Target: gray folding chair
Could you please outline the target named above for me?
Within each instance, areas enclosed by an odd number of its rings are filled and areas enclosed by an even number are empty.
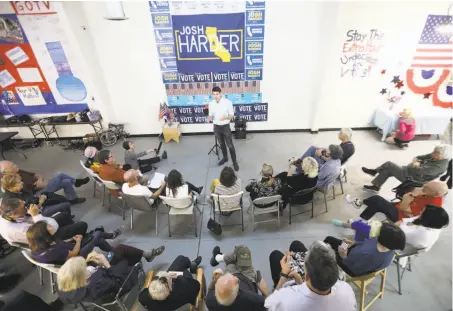
[[[264,197],[258,198],[250,202],[252,209],[252,222],[254,230],[256,230],[255,223],[263,223],[277,220],[278,228],[280,224],[280,211],[281,195],[273,195],[275,196]],[[259,221],[255,221],[255,215],[261,215],[275,212],[277,213],[277,218],[267,220]],[[261,205],[272,205],[265,207],[258,207]]]
[[[401,296],[402,294],[402,287],[401,283],[405,270],[411,271],[412,260],[419,254],[427,251],[424,249],[418,249],[413,246],[407,243],[405,249],[401,251],[402,250],[395,251],[395,256],[393,260],[397,267],[398,287],[398,291]],[[402,272],[401,270],[402,267]]]
[[[99,176],[90,169],[86,167],[85,166],[82,160],[80,160],[80,163],[82,167],[87,173],[91,178],[93,181],[93,197],[95,197],[96,193],[97,192],[98,192],[102,193],[103,197],[103,205],[104,207],[105,188],[105,186],[100,179]],[[98,187],[102,188],[102,191],[97,188]]]
[[[125,202],[123,199],[121,189],[115,182],[109,181],[104,180],[99,177],[99,180],[103,183],[105,187],[109,190],[118,191],[121,193],[117,196],[113,195],[115,198],[122,202],[121,205],[117,204],[114,204],[122,211],[123,219],[124,221],[125,219]],[[109,201],[109,212],[110,212],[112,201],[112,193],[108,190]]]
[[[197,204],[197,198],[194,196],[189,196],[181,198],[174,198],[170,197],[160,196],[164,203],[169,209],[168,216],[168,223],[169,237],[171,237],[171,227],[170,216],[189,215],[193,215],[193,222],[195,234],[195,237],[197,237],[197,226],[196,213],[194,209],[198,210],[201,216],[201,212]]]
[[[130,220],[131,224],[131,230],[133,229],[133,225],[134,209],[149,213],[154,211],[155,213],[156,237],[158,234],[158,208],[157,203],[154,207],[150,202],[148,198],[143,196],[130,195],[123,193],[122,192],[122,197],[125,202],[126,206],[130,208],[131,212]]]
[[[212,199],[212,203],[213,213],[212,211],[214,222],[215,220],[215,215],[217,211],[219,214],[219,224],[221,219],[222,213],[231,213],[237,211],[241,211],[241,224],[235,224],[242,226],[242,231],[244,231],[244,225],[243,204],[242,199],[243,195],[243,191],[233,195],[223,195],[211,194]],[[227,225],[230,226],[235,226],[233,225]],[[221,225],[224,226],[226,225]]]

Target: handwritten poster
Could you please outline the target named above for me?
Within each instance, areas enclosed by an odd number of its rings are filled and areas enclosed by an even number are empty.
[[[43,97],[40,90],[39,91],[39,87],[35,86],[29,86],[25,87],[16,87],[17,94],[18,94],[22,102],[25,106],[35,106],[46,105],[46,102]]]

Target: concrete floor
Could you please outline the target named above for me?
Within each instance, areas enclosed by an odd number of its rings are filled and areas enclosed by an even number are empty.
[[[329,211],[325,213],[322,195],[316,194],[314,219],[309,219],[309,213],[294,217],[291,227],[288,223],[288,212],[283,216],[279,230],[275,222],[260,224],[253,231],[250,214],[244,212],[246,229],[242,233],[240,227],[225,227],[222,237],[213,236],[206,227],[209,216],[208,205],[201,205],[205,214],[198,218],[199,237],[195,239],[190,219],[181,218],[173,220],[173,235],[169,239],[166,212],[162,205],[159,209],[159,236],[155,236],[154,214],[143,214],[136,212],[134,219],[134,229],[130,230],[130,215],[128,210],[124,223],[120,215],[120,211],[114,208],[110,214],[106,206],[102,206],[100,197],[92,198],[92,183],[78,190],[80,195],[87,198],[86,203],[72,207],[76,218],[88,222],[90,229],[102,224],[108,231],[124,225],[125,233],[114,243],[125,243],[144,249],[165,245],[166,252],[151,263],[145,263],[145,269],[161,270],[167,267],[177,255],[182,254],[194,259],[198,254],[204,257],[202,263],[208,282],[211,278],[213,269],[209,264],[211,249],[218,244],[224,252],[231,250],[234,245],[245,244],[251,248],[254,265],[259,269],[271,288],[271,281],[268,257],[273,249],[285,250],[294,239],[299,239],[309,246],[313,241],[324,239],[327,235],[348,236],[353,233],[332,226],[330,222],[333,218],[341,219],[356,218],[360,212],[345,203],[343,195],[337,195],[336,199],[328,201]],[[442,232],[440,239],[430,252],[419,256],[415,261],[412,272],[406,272],[403,282],[403,296],[396,293],[397,283],[395,264],[388,268],[385,297],[378,301],[368,310],[400,310],[423,311],[427,310],[446,311],[452,309],[452,240],[451,226]],[[244,140],[235,140],[240,170],[238,174],[245,185],[249,179],[257,177],[263,162],[272,164],[277,172],[286,168],[287,160],[293,156],[299,156],[311,145],[326,146],[331,143],[338,143],[336,132],[323,132],[316,135],[305,133],[251,134]],[[401,165],[409,163],[414,156],[429,153],[439,141],[432,139],[415,141],[404,151],[383,144],[375,131],[357,131],[352,135],[357,151],[348,164],[348,181],[345,185],[345,192],[360,197],[366,197],[373,194],[362,190],[362,184],[370,182],[370,177],[361,172],[361,166],[374,167],[389,159]],[[158,172],[167,173],[174,168],[178,169],[187,180],[198,186],[204,185],[208,189],[212,179],[218,176],[221,168],[217,166],[217,157],[207,154],[213,143],[213,136],[183,136],[179,144],[173,142],[162,147],[168,151],[169,158],[158,165]],[[49,176],[61,170],[74,176],[87,176],[79,164],[81,154],[74,152],[66,152],[57,146],[26,150],[28,161],[13,151],[5,153],[7,158],[17,163],[21,168]],[[47,278],[44,288],[39,286],[37,271],[17,252],[0,261],[0,265],[18,269],[23,275],[23,280],[16,289],[24,289],[40,296],[46,301],[52,301],[57,297],[50,294]],[[157,146],[157,138],[136,138],[135,142],[138,150]],[[381,195],[393,199],[390,189],[398,183],[396,179],[391,179],[384,185]],[[119,162],[123,160],[123,149],[118,144],[111,149]],[[452,198],[449,193],[444,206],[451,215]],[[226,220],[226,224],[240,221],[238,214]],[[247,194],[244,203],[246,210],[249,202]],[[371,286],[371,290],[379,288],[376,284]],[[337,194],[341,192],[337,186]]]

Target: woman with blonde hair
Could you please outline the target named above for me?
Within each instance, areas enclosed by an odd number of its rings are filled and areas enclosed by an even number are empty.
[[[283,182],[283,186],[281,192],[283,203],[283,209],[285,208],[293,194],[301,190],[308,189],[316,186],[318,178],[318,174],[319,168],[318,162],[312,157],[307,157],[302,160],[299,159],[289,164],[287,172],[283,172],[277,175],[276,178],[281,178]],[[302,204],[309,201],[313,198],[313,193],[311,193],[306,195],[298,197],[295,203]],[[295,174],[296,170],[301,171],[301,173],[297,175]]]
[[[273,167],[270,165],[265,163],[262,167],[261,174],[261,181],[253,181],[245,188],[250,194],[251,199],[254,200],[258,198],[274,196],[279,194],[282,187],[282,183],[280,179],[273,178]],[[257,207],[269,207],[266,205],[262,205],[264,206],[257,205]]]
[[[412,116],[412,110],[406,107],[400,114],[399,124],[399,128],[397,132],[392,132],[389,137],[387,137],[385,141],[390,144],[396,144],[399,148],[408,147],[408,144],[415,136],[416,123]]]

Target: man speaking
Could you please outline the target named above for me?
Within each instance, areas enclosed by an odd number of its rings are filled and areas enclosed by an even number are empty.
[[[232,140],[232,134],[229,123],[230,123],[230,120],[234,119],[234,111],[233,106],[231,101],[221,96],[222,89],[216,85],[212,90],[214,98],[209,104],[209,114],[208,118],[209,122],[213,121],[214,127],[214,133],[217,140],[220,145],[222,151],[223,159],[217,164],[222,165],[228,161],[228,155],[227,151],[226,146],[229,148],[234,168],[237,172],[239,169],[237,162],[235,149]]]

